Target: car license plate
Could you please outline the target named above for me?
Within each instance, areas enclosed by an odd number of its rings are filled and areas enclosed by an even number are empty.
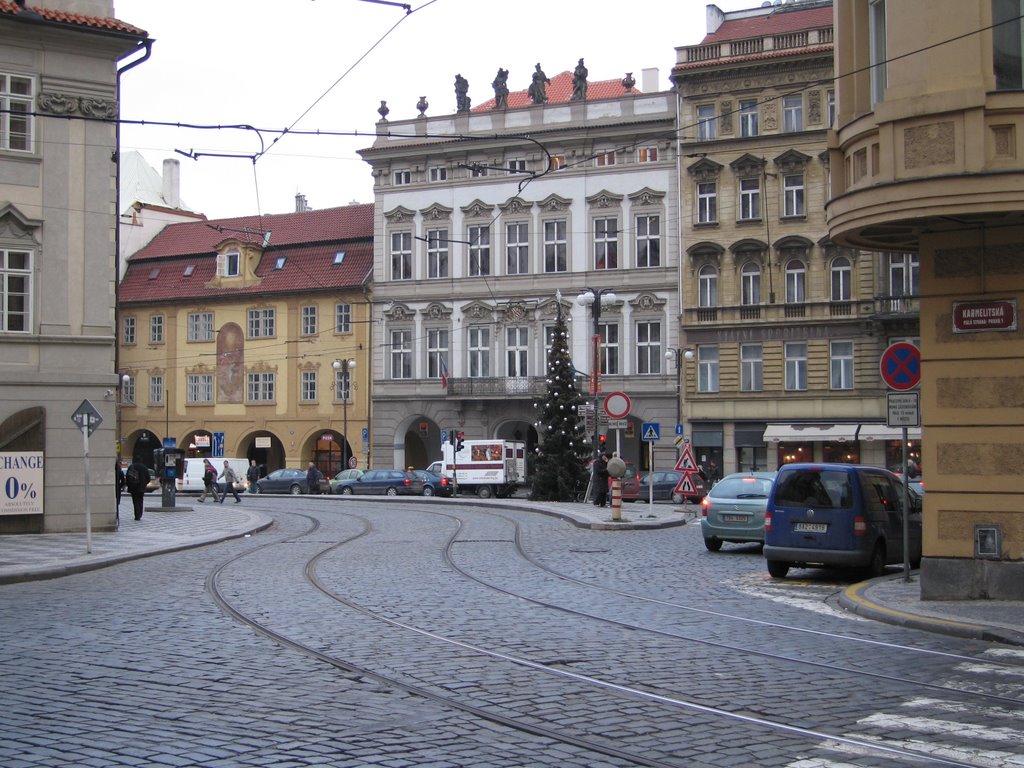
[[[824,523],[810,523],[802,522],[794,524],[794,530],[798,532],[803,532],[826,533],[828,525]]]
[[[747,520],[747,516],[740,514],[722,514],[722,520],[726,522],[744,522]]]

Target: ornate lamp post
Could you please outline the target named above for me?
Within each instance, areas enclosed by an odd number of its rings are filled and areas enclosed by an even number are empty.
[[[356,359],[338,359],[331,364],[336,373],[335,388],[342,398],[343,410],[343,425],[344,437],[342,447],[342,470],[349,469],[347,404],[350,396],[350,372],[356,365]],[[338,372],[342,373],[340,377],[336,376]]]
[[[600,316],[602,303],[612,304],[616,299],[612,288],[597,289],[588,287],[576,297],[577,303],[583,306],[590,306],[593,319],[591,387],[593,391],[593,415],[594,421],[593,444],[593,470],[596,474],[596,464],[600,442],[600,432],[598,414],[600,386]]]
[[[676,370],[676,425],[681,424],[681,406],[682,402],[681,393],[682,372],[684,360],[689,363],[694,359],[694,353],[692,349],[670,348],[666,353],[666,358],[674,361]]]

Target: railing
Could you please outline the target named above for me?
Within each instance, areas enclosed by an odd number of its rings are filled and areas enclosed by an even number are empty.
[[[731,55],[735,56],[756,54],[764,52],[764,40],[759,38],[734,41],[731,44]]]
[[[740,308],[740,320],[758,320],[761,316],[761,307],[758,305],[745,305]]]
[[[897,316],[920,315],[920,302],[918,296],[896,296],[884,295],[875,297],[875,303],[874,314],[877,316]]]
[[[882,315],[907,317],[917,313],[917,299],[905,297],[874,297],[868,299],[836,302],[826,301],[791,303],[776,302],[753,305],[727,305],[716,307],[689,307],[684,310],[684,324],[691,326],[727,326],[745,322],[782,323],[799,323],[816,320],[867,319]]]
[[[711,308],[697,308],[697,318],[698,322],[716,322],[718,318],[718,307],[713,307]]]
[[[687,62],[695,62],[713,60],[721,58],[721,46],[716,44],[715,45],[699,46],[692,47],[687,50]]]
[[[726,59],[731,57],[757,55],[768,50],[791,50],[818,45],[828,45],[834,43],[834,29],[830,26],[812,30],[762,37],[750,38],[722,43],[694,46],[685,48],[686,63],[695,63]]]
[[[801,303],[802,304],[788,304],[784,305],[784,317],[789,318],[801,318],[806,317],[807,311],[806,305]]]
[[[847,317],[852,315],[852,302],[832,302],[829,306],[829,312],[831,317]]]
[[[804,31],[773,36],[773,48],[777,50],[804,47],[808,45],[809,39],[808,32]]]
[[[535,396],[544,394],[546,390],[546,379],[539,377],[469,377],[465,378],[449,378],[447,392],[448,396],[490,396],[494,397],[521,396]]]

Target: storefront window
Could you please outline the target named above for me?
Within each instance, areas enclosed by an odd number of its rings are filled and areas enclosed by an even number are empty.
[[[886,467],[892,471],[897,472],[902,471],[902,452],[901,441],[897,440],[886,441],[885,447],[886,457]],[[921,459],[921,444],[919,440],[909,440],[907,444],[907,453],[908,461],[913,461],[919,468]]]
[[[785,464],[799,462],[808,462],[813,461],[814,456],[813,443],[809,442],[782,442],[778,444],[777,453],[778,464],[780,467]]]
[[[830,463],[851,463],[855,464],[860,462],[859,444],[855,442],[825,442],[823,445],[823,461]]]
[[[737,471],[741,472],[752,471],[763,471],[767,469],[767,447],[758,447],[744,446],[742,447],[737,447]]]

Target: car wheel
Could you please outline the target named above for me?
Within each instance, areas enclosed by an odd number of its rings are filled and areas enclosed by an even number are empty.
[[[487,485],[483,485],[478,487],[477,493],[478,497],[482,499],[486,499],[491,498],[492,494],[491,488]]]
[[[425,485],[423,489],[422,496],[434,496],[434,489],[430,485]]]
[[[353,495],[353,490],[351,486],[345,486],[339,489],[339,495],[349,496]]]
[[[297,484],[293,484],[288,491],[292,495],[299,495],[301,492],[301,487]]]
[[[885,572],[886,562],[885,548],[883,543],[880,542],[876,544],[871,556],[867,569],[868,574],[873,577],[881,576]]]
[[[709,538],[705,538],[704,543],[707,549],[712,552],[716,552],[720,550],[722,545],[722,541],[720,539],[713,537]]]
[[[678,505],[685,503],[687,501],[682,495],[673,493],[671,500],[672,503]]]
[[[261,494],[263,493],[262,489],[259,485],[255,485],[255,493],[257,494]]]
[[[785,578],[788,573],[789,565],[782,562],[769,560],[767,563],[768,573],[774,578]]]
[[[398,492],[397,488],[393,487],[388,487],[386,491],[386,495],[389,496],[397,496]]]

